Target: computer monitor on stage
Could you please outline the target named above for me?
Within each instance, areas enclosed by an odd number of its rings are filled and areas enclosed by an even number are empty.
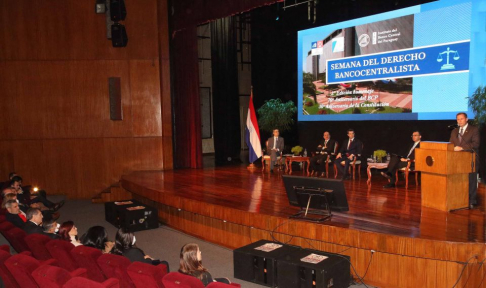
[[[339,180],[296,176],[282,175],[289,202],[292,206],[303,207],[302,204],[307,203],[309,208],[320,210],[325,210],[329,208],[332,211],[349,211],[349,208],[345,192],[343,181]],[[321,196],[323,197],[313,197],[312,201],[308,201],[310,195]]]

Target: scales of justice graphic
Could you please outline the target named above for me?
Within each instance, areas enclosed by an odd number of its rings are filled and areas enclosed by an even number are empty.
[[[443,60],[443,56],[441,55],[446,54],[447,56],[447,63],[441,66],[441,70],[448,70],[455,69],[455,65],[451,63],[449,63],[450,59],[450,54],[453,53],[454,53],[453,58],[454,60],[458,60],[460,58],[459,54],[457,50],[451,50],[449,46],[447,49],[447,50],[438,54],[437,62],[442,62]]]

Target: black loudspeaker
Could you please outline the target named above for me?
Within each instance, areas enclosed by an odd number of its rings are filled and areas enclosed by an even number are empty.
[[[105,202],[105,220],[118,228],[123,227],[130,230],[132,232],[158,228],[158,211],[156,208],[150,207],[142,203],[135,200],[123,200],[125,201]]]
[[[126,47],[128,42],[128,39],[126,31],[125,26],[118,23],[116,23],[111,26],[112,47]]]
[[[126,9],[124,0],[111,0],[110,3],[110,16],[112,21],[116,22],[125,20],[127,12]]]
[[[266,240],[262,240],[234,250],[233,252],[234,266],[234,277],[245,281],[252,282],[262,285],[273,287],[277,287],[277,261],[286,254],[299,250],[299,248],[287,245],[283,245],[279,248],[266,252],[264,250],[273,244],[282,245]]]
[[[286,255],[278,261],[277,266],[278,275],[277,276],[277,281],[279,284],[279,288],[326,288],[331,287],[336,288],[345,287],[349,287],[350,281],[350,257],[342,255],[306,249],[302,249]],[[327,258],[318,263],[313,264],[301,260],[314,253],[312,258],[316,259],[320,256],[326,256]]]

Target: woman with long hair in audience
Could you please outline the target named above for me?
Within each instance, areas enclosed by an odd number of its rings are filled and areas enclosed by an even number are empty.
[[[83,244],[78,240],[77,234],[78,235],[77,227],[75,226],[73,221],[67,221],[63,223],[62,223],[59,229],[58,234],[60,237],[60,239],[71,242],[74,246],[79,246]]]
[[[148,255],[147,255],[139,248],[135,246],[136,238],[134,234],[125,228],[120,228],[117,232],[115,240],[115,245],[113,249],[113,254],[121,255],[126,257],[132,262],[136,261],[154,265],[163,264],[167,265],[167,272],[169,272],[169,266],[168,262],[154,259]]]
[[[205,287],[206,286],[213,282],[220,282],[228,284],[232,283],[226,278],[217,278],[213,279],[211,275],[208,271],[202,264],[202,255],[198,245],[193,243],[190,243],[183,246],[180,253],[180,263],[179,272],[185,274],[193,276],[201,280]]]
[[[108,236],[107,232],[105,228],[101,226],[93,226],[88,229],[88,231],[81,236],[81,243],[85,246],[92,247],[101,250],[102,254],[111,253],[114,246],[114,242],[108,240]]]

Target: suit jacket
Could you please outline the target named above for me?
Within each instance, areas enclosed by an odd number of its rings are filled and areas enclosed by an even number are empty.
[[[23,228],[26,223],[26,222],[23,221],[18,214],[13,214],[8,212],[4,215],[6,216],[6,220],[10,222],[17,227],[22,228]]]
[[[282,152],[284,148],[284,138],[279,136],[277,142],[275,146],[275,147],[280,150],[276,152],[278,153],[277,154],[283,153]],[[267,153],[269,154],[271,150],[274,147],[275,137],[270,137],[268,140]]]
[[[337,144],[336,140],[332,139],[329,139],[327,143],[327,145],[325,145],[325,139],[323,139],[319,142],[318,146],[319,145],[322,147],[317,147],[317,152],[325,152],[330,155],[335,153],[338,151],[335,151],[336,145]]]
[[[23,229],[28,235],[31,234],[43,234],[44,230],[43,230],[42,226],[37,225],[34,223],[30,221],[27,221],[23,227]]]
[[[361,141],[355,137],[351,144],[348,150],[348,146],[349,138],[347,140],[343,141],[343,143],[340,149],[339,153],[344,154],[349,153],[347,154],[361,155],[362,151],[362,147],[363,145]]]
[[[463,132],[462,141],[459,138],[459,128],[455,128],[451,133],[450,140],[448,140],[454,144],[454,146],[459,146],[463,148],[465,150],[473,150],[478,151],[479,147],[480,141],[479,129],[475,126],[468,124],[467,130]]]
[[[408,157],[408,159],[413,160],[415,160],[415,150],[416,148],[420,148],[420,141],[415,148]],[[402,156],[406,157],[412,148],[415,143],[414,143],[412,144],[411,144],[405,152],[405,153],[402,154]]]
[[[49,238],[54,239],[60,239],[60,236],[58,234],[54,233],[47,233],[43,232],[42,234],[49,237]]]
[[[152,264],[152,260],[150,259],[144,259],[145,255],[141,249],[134,247],[128,249],[123,252],[123,256],[124,256],[130,260],[130,262],[134,262],[136,261],[145,263],[150,264]]]
[[[479,162],[480,164],[479,158],[478,151],[480,143],[480,138],[479,131],[478,127],[468,124],[467,130],[463,132],[462,141],[459,138],[459,132],[460,128],[455,128],[451,133],[450,139],[449,141],[454,144],[455,147],[458,146],[462,147],[465,150],[476,151],[476,163],[475,167],[477,172],[479,168]]]

